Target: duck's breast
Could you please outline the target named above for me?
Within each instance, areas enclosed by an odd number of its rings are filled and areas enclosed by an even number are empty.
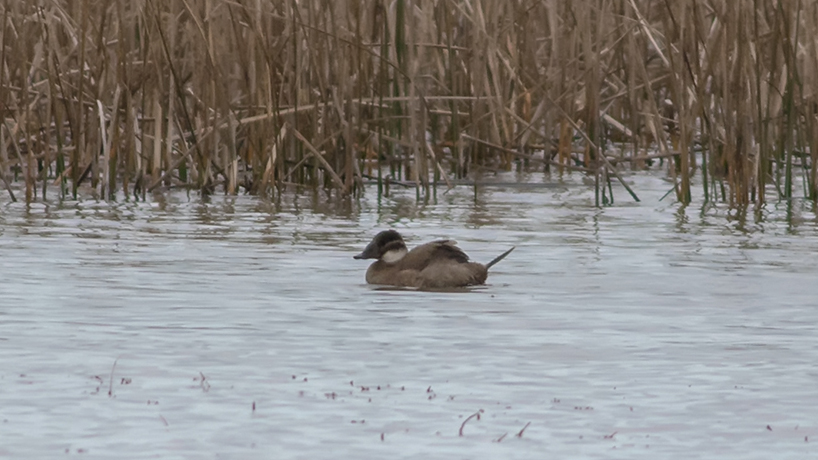
[[[405,269],[395,264],[388,264],[381,261],[377,261],[370,266],[366,274],[366,281],[370,284],[395,286],[404,287],[421,287],[422,281],[419,270]]]

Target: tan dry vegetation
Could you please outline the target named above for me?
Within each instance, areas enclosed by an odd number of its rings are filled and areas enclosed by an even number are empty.
[[[50,189],[76,197],[78,184],[86,180],[100,197],[139,196],[155,188],[190,187],[209,192],[268,194],[287,184],[317,185],[342,194],[360,193],[364,179],[387,179],[409,182],[428,195],[430,186],[466,177],[474,170],[509,170],[514,164],[533,169],[579,170],[596,177],[598,197],[609,203],[613,182],[626,165],[640,169],[662,158],[675,182],[676,197],[684,203],[690,200],[691,178],[698,172],[706,200],[723,200],[738,206],[794,196],[800,184],[809,199],[818,197],[818,2],[755,0],[391,0],[32,0],[2,2],[0,176],[10,195],[14,178],[25,181],[26,201],[46,196]]]

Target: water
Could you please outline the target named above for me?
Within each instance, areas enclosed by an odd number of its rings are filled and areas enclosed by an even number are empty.
[[[719,207],[701,209],[658,200],[670,186],[656,175],[647,173],[629,177],[643,201],[635,204],[620,190],[616,207],[594,209],[592,191],[577,181],[550,179],[550,187],[485,187],[477,193],[461,187],[428,204],[416,203],[413,191],[394,190],[395,196],[378,202],[373,193],[353,204],[319,197],[287,195],[278,203],[243,196],[203,200],[180,193],[154,196],[148,203],[73,202],[30,205],[0,201],[0,458],[50,458],[66,454],[100,458],[683,458],[809,458],[818,452],[818,357],[815,249],[818,245],[818,222],[806,203],[771,204],[756,217]],[[363,283],[367,262],[352,259],[379,229],[400,229],[410,245],[438,238],[454,238],[473,259],[485,262],[514,244],[518,249],[492,269],[487,287],[456,293],[377,290]]]

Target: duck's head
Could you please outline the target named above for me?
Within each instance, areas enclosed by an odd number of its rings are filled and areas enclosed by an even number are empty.
[[[407,252],[407,248],[400,234],[394,230],[386,230],[377,234],[363,252],[354,256],[354,259],[378,259],[388,263],[395,263],[404,257]]]

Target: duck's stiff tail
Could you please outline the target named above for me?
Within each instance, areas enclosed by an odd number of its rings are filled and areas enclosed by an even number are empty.
[[[487,270],[488,269],[502,260],[516,248],[512,247],[488,263],[486,265]]]

